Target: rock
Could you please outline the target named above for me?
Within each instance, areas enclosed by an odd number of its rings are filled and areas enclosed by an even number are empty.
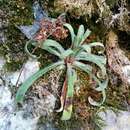
[[[59,129],[54,127],[53,124],[54,123],[47,123],[45,124],[40,126],[38,130],[61,130]]]
[[[1,85],[0,88],[0,130],[36,130],[36,125],[38,121],[38,118],[32,118],[30,117],[24,118],[23,114],[26,112],[22,111],[16,111],[16,108],[14,98],[12,98],[12,95],[8,87],[8,86]]]
[[[24,115],[25,115],[27,111],[19,110],[17,112],[16,107],[16,106],[15,102],[14,97],[11,92],[10,90],[9,81],[9,76],[10,78],[11,76],[11,81],[13,85],[16,83],[15,77],[16,79],[18,78],[14,76],[18,76],[18,72],[13,73],[6,72],[7,74],[3,73],[6,75],[1,74],[1,71],[0,72],[1,77],[0,80],[0,130],[36,130],[37,124],[39,118],[33,118],[28,114],[29,116],[25,118]],[[24,81],[26,79],[35,72],[39,70],[38,62],[37,61],[29,60],[25,65],[22,73],[22,77],[21,81]],[[4,64],[5,64],[5,60],[2,58],[0,58],[0,70],[2,70],[5,71],[2,69]],[[10,76],[9,75],[10,73]]]
[[[106,45],[106,51],[108,63],[111,73],[112,71],[115,77],[116,74],[122,82],[122,83],[127,84],[129,84],[130,82],[129,78],[130,80],[129,72],[130,74],[129,70],[130,72],[129,66],[130,68],[130,61],[127,56],[126,56],[124,51],[119,47],[118,41],[118,37],[116,33],[111,30],[111,32],[110,30],[107,36]],[[111,74],[112,76],[112,73]]]
[[[56,100],[56,96],[55,98],[54,95],[50,93],[45,96],[39,99],[35,97],[34,98],[34,102],[33,106],[34,104],[33,111],[33,115],[35,115],[37,117],[44,116],[48,116],[49,117],[52,113],[54,109]]]
[[[5,60],[3,57],[0,57],[0,71],[2,69],[6,61]]]
[[[101,118],[105,123],[105,124],[110,125],[117,123],[116,122],[116,114],[111,110],[107,110],[104,112],[100,112],[99,115]]]
[[[101,130],[130,130],[130,112],[126,111],[123,111],[119,110],[116,114],[113,110],[109,109],[98,113],[99,117],[104,121],[102,122],[106,125],[102,126],[101,125]]]
[[[5,32],[0,32],[0,43],[5,43],[7,39],[5,34],[3,33]]]
[[[26,115],[26,111],[21,110],[17,111],[16,108],[16,106],[14,98],[12,95],[11,91],[9,89],[8,82],[4,81],[4,83],[2,79],[1,78],[0,89],[0,130],[36,130],[37,124],[39,118],[33,118],[30,116],[29,116],[25,118],[24,115],[25,113]]]
[[[8,106],[9,107],[11,103],[13,106],[13,100],[11,98],[11,93],[8,88],[4,86],[0,86],[0,94],[1,92],[0,97],[0,108],[4,108]]]
[[[33,90],[34,94],[33,92],[34,95],[31,95],[32,101],[27,100],[20,109],[18,109],[14,99],[14,94],[13,96],[10,89],[13,87],[9,85],[15,85],[17,81],[20,71],[14,72],[5,72],[3,76],[1,73],[1,70],[0,73],[1,74],[0,81],[0,130],[34,130],[43,129],[45,128],[47,130],[53,129],[51,130],[55,130],[57,129],[53,128],[53,122],[52,124],[48,123],[43,124],[41,128],[41,124],[38,123],[39,119],[39,117],[43,116],[44,117],[48,117],[49,121],[51,121],[51,119],[49,115],[51,115],[54,109],[56,100],[56,97],[45,88],[43,81],[41,82],[42,84],[42,86],[38,86],[38,83],[36,88],[36,90],[37,91]],[[23,82],[34,73],[39,70],[39,62],[35,60],[29,59],[25,64],[20,78],[19,83],[21,83]],[[0,58],[1,66],[0,68],[3,70],[2,73],[3,73],[4,70],[2,69],[4,64],[5,63],[3,58]],[[55,86],[54,82],[52,87],[51,85],[50,88]],[[11,84],[9,84],[9,79],[11,82]],[[35,93],[36,93],[38,94],[36,95]]]
[[[130,112],[123,112],[119,113],[119,115],[117,119],[118,127],[122,130],[130,130]]]
[[[13,113],[9,113],[3,117],[1,119],[1,115],[0,118],[0,130],[36,130],[37,125],[36,125],[38,121],[38,118],[35,118],[33,119],[29,117],[28,118],[24,118],[23,115],[24,112],[22,111],[18,111],[20,112]]]
[[[108,127],[101,129],[104,130],[119,130],[117,126],[113,125],[111,126],[106,126]]]
[[[128,83],[130,84],[130,65],[126,65],[122,67],[122,70],[126,78]]]
[[[30,59],[24,64],[22,69],[18,71],[9,73],[8,76],[8,78],[14,86],[15,85],[17,84],[15,83],[20,84],[24,82],[24,81],[32,75],[39,70],[39,62],[36,60]]]
[[[23,115],[24,112],[20,111],[21,112],[17,112],[14,116],[13,114],[11,119],[10,117],[10,126],[9,130],[36,130],[37,126],[38,118],[31,118],[27,117],[29,118],[24,118]]]

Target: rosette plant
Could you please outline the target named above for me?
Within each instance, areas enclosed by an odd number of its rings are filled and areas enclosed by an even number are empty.
[[[106,74],[106,66],[105,68],[106,62],[106,58],[103,54],[97,55],[92,53],[92,48],[97,46],[103,49],[104,49],[104,47],[102,43],[98,42],[89,43],[85,44],[85,39],[89,36],[91,32],[87,28],[86,32],[83,25],[80,25],[76,36],[73,29],[71,25],[67,23],[63,25],[65,26],[64,27],[68,29],[71,35],[71,47],[65,50],[61,45],[61,44],[54,40],[50,39],[48,39],[44,41],[37,42],[33,40],[31,40],[27,43],[25,47],[27,52],[30,56],[35,57],[35,55],[33,55],[29,52],[28,47],[30,44],[34,46],[36,46],[43,49],[48,52],[58,57],[60,59],[55,63],[53,63],[46,67],[40,70],[34,74],[24,82],[18,90],[16,96],[16,100],[18,103],[22,103],[24,98],[25,94],[31,85],[39,78],[51,70],[55,69],[56,68],[61,68],[66,70],[66,76],[63,85],[60,99],[61,107],[56,111],[59,112],[63,111],[62,118],[60,119],[65,120],[70,120],[73,106],[73,103],[74,89],[77,78],[77,69],[79,69],[82,71],[86,72],[92,79],[96,81],[96,85],[95,90],[102,93],[102,95],[103,99],[99,102],[93,101],[92,97],[88,97],[88,101],[93,105],[95,106],[99,106],[103,104],[105,100],[106,97],[105,90],[107,86],[108,82]],[[95,64],[100,69],[101,73],[104,78],[100,79],[93,73],[93,68],[92,64]]]

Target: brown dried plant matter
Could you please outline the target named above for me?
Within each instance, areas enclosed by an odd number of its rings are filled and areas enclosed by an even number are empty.
[[[129,9],[128,11],[129,6],[127,0],[54,0],[54,8],[55,12],[61,13],[64,12],[68,12],[70,13],[72,17],[79,18],[80,16],[84,16],[84,18],[87,22],[88,21],[93,17],[91,16],[97,17],[95,20],[96,23],[103,23],[101,24],[107,28],[105,29],[111,29],[109,28],[113,27],[119,30],[126,31],[128,32],[130,30],[129,19],[130,18],[129,13]]]
[[[45,19],[41,20],[40,25],[41,25],[41,29],[40,30],[37,34],[35,38],[35,40],[39,41],[44,40],[45,40],[50,36],[52,36],[58,40],[66,38],[68,36],[67,31],[68,30],[64,28],[63,25],[66,21],[65,22],[65,18],[61,15],[55,20]]]
[[[31,93],[28,93],[26,98],[28,99],[26,100],[28,105],[29,111],[30,112],[31,112],[34,117],[49,116],[47,117],[52,118],[53,114],[52,114],[54,110],[55,107],[56,97],[59,96],[58,87],[59,89],[60,84],[59,80],[61,76],[62,72],[62,70],[57,70],[57,69],[53,71],[52,71],[46,76],[44,76],[37,81],[37,82],[33,84],[32,89],[30,89]]]
[[[122,68],[126,65],[130,65],[130,61],[129,60],[125,55],[123,51],[119,48],[118,41],[118,37],[113,31],[109,31],[107,35],[106,46],[106,52],[108,61],[108,65],[109,65],[111,71],[118,75],[120,79],[121,79],[123,83],[127,84],[128,82],[127,78],[123,72]]]

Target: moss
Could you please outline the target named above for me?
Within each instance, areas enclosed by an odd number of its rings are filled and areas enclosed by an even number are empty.
[[[11,61],[10,63],[8,62],[7,61],[4,67],[9,71],[16,71],[16,70],[21,68],[22,67],[22,63],[20,62]]]
[[[6,43],[0,45],[0,54],[5,56],[5,57],[7,61],[6,67],[10,70],[10,69],[14,70],[18,69],[21,64],[27,59],[26,55],[24,53],[24,47],[27,40],[19,30],[16,26],[22,25],[26,25],[31,24],[33,20],[32,9],[32,5],[31,1],[27,0],[28,1],[20,0],[12,0],[6,1],[8,0],[3,0],[1,5],[1,9],[5,11],[7,16],[6,15],[6,19],[8,22],[8,26],[6,32],[5,32],[7,39]]]
[[[115,8],[113,7],[118,4],[119,0],[106,0],[107,5],[111,8]]]
[[[125,101],[124,96],[124,92],[122,90],[122,86],[116,86],[116,87],[109,84],[109,86],[107,88],[107,96],[106,101],[104,105],[108,107],[110,106],[117,109],[125,110],[126,108],[124,106],[124,99]]]
[[[56,117],[54,123],[55,123],[55,127],[62,130],[67,130],[65,129],[70,130],[77,130],[75,129],[80,130],[82,128],[83,124],[83,122],[81,120],[77,119],[76,118],[74,114],[74,112],[70,120],[66,121],[64,121],[60,120],[60,117],[58,116]]]

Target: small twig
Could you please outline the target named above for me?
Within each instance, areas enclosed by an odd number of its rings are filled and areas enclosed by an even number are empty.
[[[15,86],[18,87],[18,83],[20,79],[22,73],[25,66],[25,64],[23,64],[21,70],[20,69],[20,74],[19,75]]]

